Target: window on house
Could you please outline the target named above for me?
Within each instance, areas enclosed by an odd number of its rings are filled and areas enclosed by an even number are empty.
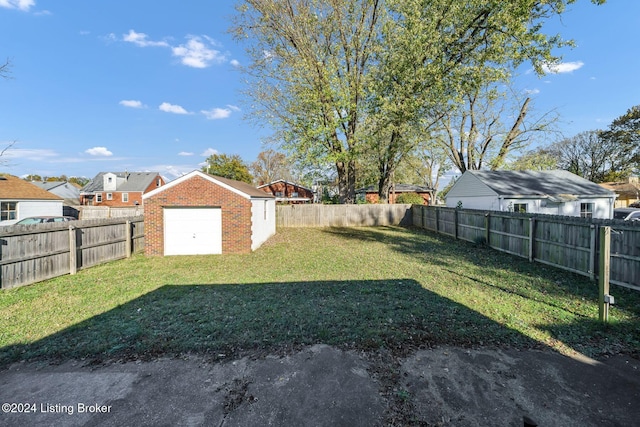
[[[127,203],[129,200],[128,193],[122,193],[122,201],[123,203]]]
[[[106,199],[109,200],[113,200],[113,194],[111,193],[107,193],[106,195]]]
[[[526,213],[527,211],[527,203],[515,203],[513,206],[513,211],[519,213]]]
[[[112,177],[108,177],[108,183],[111,183],[112,181]]]
[[[587,218],[592,218],[593,216],[593,203],[581,203],[580,206],[580,217]]]
[[[17,202],[1,202],[0,207],[0,220],[10,220],[17,219]]]
[[[299,193],[297,192],[292,192],[291,197],[295,198],[299,197]]]
[[[156,186],[159,187],[161,186],[161,180],[159,177],[156,182]]]
[[[283,197],[283,192],[279,191],[278,190],[275,194],[276,197]]]
[[[102,194],[100,193],[98,194],[96,194],[96,203],[101,203],[102,201]]]

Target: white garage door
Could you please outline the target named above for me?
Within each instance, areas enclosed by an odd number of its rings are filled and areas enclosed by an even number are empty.
[[[170,255],[222,254],[222,221],[220,208],[166,208],[163,210],[164,216],[164,255]]]

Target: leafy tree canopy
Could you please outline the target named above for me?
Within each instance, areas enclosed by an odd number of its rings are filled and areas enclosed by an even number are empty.
[[[252,183],[253,177],[249,171],[247,166],[239,155],[213,154],[206,159],[206,165],[202,167],[202,171],[207,173],[225,178],[231,179],[248,183]]]

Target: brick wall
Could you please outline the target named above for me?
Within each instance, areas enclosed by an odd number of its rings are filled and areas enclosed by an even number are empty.
[[[172,187],[165,189],[152,197],[146,199],[144,204],[145,214],[145,254],[152,256],[163,256],[164,248],[163,207],[222,207],[222,253],[244,253],[251,252],[251,201],[209,181],[199,176],[195,176]]]

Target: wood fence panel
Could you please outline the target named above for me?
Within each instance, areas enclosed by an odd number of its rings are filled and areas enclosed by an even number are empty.
[[[133,251],[143,250],[143,217],[125,219],[88,220],[59,223],[36,224],[25,226],[8,226],[0,229],[0,289],[6,289],[26,285],[70,273],[72,257],[71,250],[71,241],[76,245],[75,259],[77,269],[85,268],[109,261],[126,257],[126,231],[136,230],[132,240]],[[131,227],[126,226],[127,221],[131,222]]]
[[[306,204],[302,205],[276,205],[276,227],[341,227],[364,226],[407,225],[412,225],[412,218],[411,205],[406,204],[370,205],[336,205]]]
[[[589,221],[574,221],[567,219],[561,219],[537,217],[536,221],[535,250],[535,256],[534,260],[547,264],[558,266],[570,271],[587,276],[593,276],[593,259],[597,257],[592,246],[592,233],[595,232]]]
[[[611,273],[610,282],[614,284],[640,289],[640,227],[625,227],[621,225],[614,225],[612,229],[611,240],[611,258],[610,269]]]
[[[529,258],[529,217],[499,215],[499,213],[491,213],[489,217],[489,224],[490,236],[488,244],[492,248],[518,256],[526,258]]]
[[[485,216],[484,212],[465,210],[458,210],[458,238],[467,241],[474,243],[478,243],[484,241],[485,237]]]
[[[640,225],[623,221],[541,215],[435,207],[428,207],[413,205],[414,225],[463,240],[476,242],[485,241],[494,249],[590,277],[594,280],[598,277],[599,237],[599,227],[612,226],[610,253],[610,282],[614,284],[640,290]]]

